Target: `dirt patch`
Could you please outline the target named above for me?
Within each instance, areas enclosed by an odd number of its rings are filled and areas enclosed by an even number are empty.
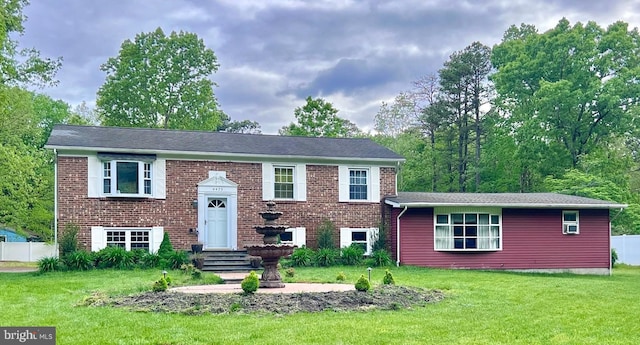
[[[384,310],[393,310],[424,306],[429,303],[438,302],[444,298],[444,294],[437,290],[428,290],[391,285],[381,285],[367,292],[351,291],[310,292],[287,294],[254,294],[250,295],[222,293],[198,294],[192,294],[177,292],[163,292],[157,293],[151,292],[121,297],[104,298],[93,296],[85,299],[84,305],[93,306],[106,306],[121,307],[136,311],[163,312],[191,314],[253,313],[258,312],[282,314],[289,314],[299,312],[318,312],[327,310],[340,311],[365,310],[375,309]]]

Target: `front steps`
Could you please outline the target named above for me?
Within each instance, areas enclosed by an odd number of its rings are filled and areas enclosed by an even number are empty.
[[[204,258],[204,263],[201,271],[218,273],[247,272],[261,270],[261,267],[258,268],[252,267],[250,257],[246,250],[203,250]]]

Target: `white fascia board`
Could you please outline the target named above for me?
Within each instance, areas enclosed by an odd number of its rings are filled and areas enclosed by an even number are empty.
[[[231,161],[249,162],[264,161],[319,163],[334,163],[347,162],[351,164],[358,162],[357,164],[396,167],[399,162],[405,162],[404,158],[399,159],[377,158],[328,157],[306,156],[280,155],[267,155],[245,154],[217,152],[187,151],[170,151],[160,150],[138,149],[111,148],[97,147],[57,146],[45,145],[46,149],[56,149],[60,152],[61,150],[70,153],[75,153],[79,155],[83,152],[89,152],[94,153],[100,151],[104,151],[116,153],[158,154],[166,158],[187,159],[187,158],[195,160],[199,159],[206,160]]]
[[[448,207],[446,206],[455,207],[490,207],[513,208],[533,208],[546,209],[551,208],[555,209],[559,208],[570,209],[568,208],[579,209],[619,209],[628,207],[628,204],[547,204],[531,203],[509,204],[474,203],[427,203],[419,202],[401,203],[385,200],[385,203],[394,207],[395,208],[405,208],[403,207],[413,208]]]

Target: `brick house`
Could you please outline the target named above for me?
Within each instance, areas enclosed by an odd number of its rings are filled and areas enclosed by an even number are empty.
[[[55,203],[56,231],[64,229],[66,223],[75,223],[81,228],[77,238],[83,247],[95,251],[112,244],[130,249],[141,248],[156,251],[161,243],[164,232],[168,233],[175,248],[190,249],[191,244],[201,241],[206,249],[238,250],[262,240],[252,227],[263,224],[258,212],[265,210],[266,201],[275,200],[279,211],[284,213],[278,222],[290,226],[281,241],[298,245],[317,246],[316,229],[326,218],[334,223],[336,244],[343,246],[355,242],[367,243],[368,249],[381,221],[383,197],[396,194],[396,174],[402,157],[368,139],[356,138],[319,138],[130,128],[56,125],[45,147],[54,151],[56,156],[56,196]]]

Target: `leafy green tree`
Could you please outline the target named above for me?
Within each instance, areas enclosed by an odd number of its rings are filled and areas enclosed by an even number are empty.
[[[26,18],[22,12],[24,7],[28,4],[28,0],[0,0],[0,85],[17,85],[21,84],[34,85],[46,85],[55,84],[55,74],[61,65],[61,58],[55,59],[41,58],[38,51],[32,48],[26,48],[20,49],[17,41],[13,37],[24,34],[24,28],[23,24]]]
[[[218,129],[219,131],[232,133],[261,134],[261,127],[259,123],[255,121],[246,120],[238,121],[233,121],[225,114],[223,114],[222,125]]]
[[[292,123],[287,126],[282,127],[278,134],[282,135],[320,137],[352,137],[362,134],[358,127],[348,120],[337,117],[338,110],[334,108],[332,104],[321,98],[312,99],[309,95],[306,100],[306,104],[295,109],[294,113],[297,123]]]
[[[214,84],[210,77],[219,67],[215,53],[205,46],[204,42],[193,33],[181,32],[173,32],[167,37],[159,27],[154,32],[137,34],[133,41],[129,40],[124,41],[117,57],[108,59],[100,68],[107,73],[106,81],[97,92],[97,110],[103,125],[137,127],[183,129],[216,130],[222,123],[222,114],[213,90]]]
[[[631,112],[637,107],[640,95],[640,85],[637,81],[637,76],[640,71],[640,60],[637,53],[640,49],[640,36],[637,29],[629,30],[627,23],[617,22],[604,29],[592,21],[586,24],[578,23],[572,27],[566,19],[562,19],[553,29],[539,35],[533,26],[510,27],[505,34],[502,42],[493,48],[492,62],[497,71],[492,77],[498,94],[497,105],[509,115],[510,125],[521,148],[519,153],[526,167],[537,167],[526,177],[527,170],[523,169],[523,183],[528,185],[530,177],[562,174],[563,169],[578,167],[581,157],[592,152],[612,139],[624,135],[632,123]]]

